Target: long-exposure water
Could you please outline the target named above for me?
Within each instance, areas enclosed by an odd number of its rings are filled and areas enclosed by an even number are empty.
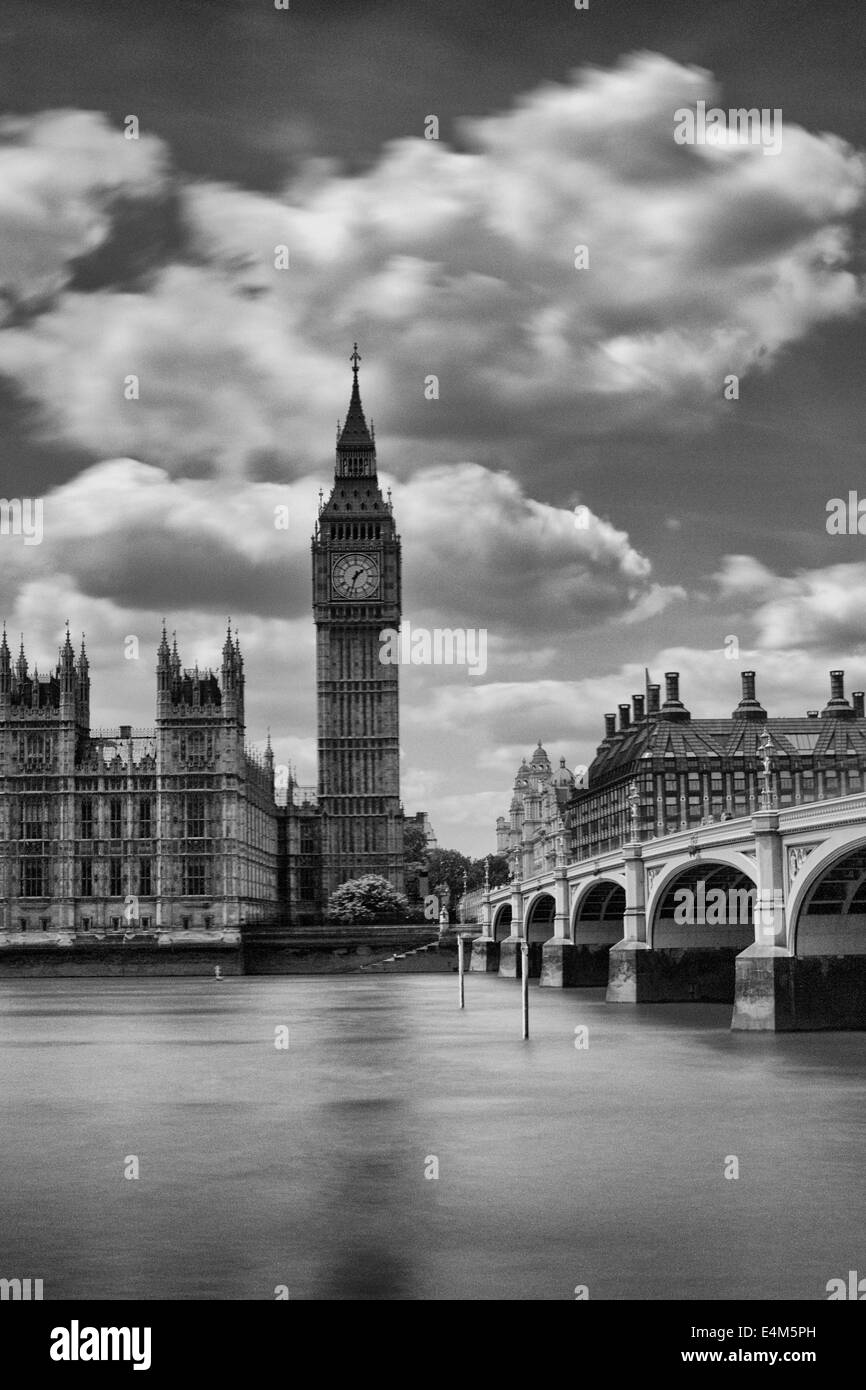
[[[863,1087],[866,1034],[744,1035],[729,1032],[730,1007],[709,1005],[605,1005],[603,990],[531,990],[531,1039],[521,1041],[519,985],[495,977],[467,976],[465,1011],[459,1011],[454,976],[403,977],[27,980],[0,985],[0,1061],[4,1115],[0,1148],[0,1277],[43,1278],[45,1298],[273,1299],[282,1285],[292,1299],[573,1299],[579,1285],[594,1299],[825,1299],[827,1280],[866,1267]],[[576,1027],[588,1028],[588,1047],[576,1048]]]

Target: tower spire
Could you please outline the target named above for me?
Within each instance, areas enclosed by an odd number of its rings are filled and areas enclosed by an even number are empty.
[[[375,472],[375,452],[374,443],[366,422],[360,396],[358,373],[361,358],[356,342],[350,358],[353,374],[353,382],[348,412],[337,442],[338,472],[343,476],[372,476]]]

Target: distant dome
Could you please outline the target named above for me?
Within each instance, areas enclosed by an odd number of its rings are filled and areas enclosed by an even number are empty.
[[[550,761],[548,756],[541,744],[540,739],[532,757],[532,766],[535,767],[542,765],[550,766]]]
[[[574,774],[567,768],[565,758],[561,758],[559,767],[553,775],[552,779],[552,785],[558,788],[573,787],[574,783]]]

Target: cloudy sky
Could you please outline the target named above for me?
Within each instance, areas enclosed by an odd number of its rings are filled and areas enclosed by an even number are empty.
[[[860,61],[864,24],[860,0],[592,1],[587,12],[561,0],[294,0],[285,12],[262,0],[90,0],[84,5],[5,0],[0,37],[0,452],[3,496],[44,499],[43,543],[0,537],[0,591],[8,627],[43,669],[55,658],[65,618],[89,636],[94,727],[154,721],[155,651],[162,614],[176,630],[184,664],[217,663],[227,614],[238,624],[246,662],[248,737],[260,745],[270,725],[278,758],[315,783],[314,651],[309,546],[318,490],[332,478],[335,423],[348,404],[351,342],[360,341],[362,394],[404,542],[404,613],[414,626],[486,629],[488,669],[405,667],[402,682],[403,795],[407,811],[428,809],[441,842],[478,854],[493,848],[494,817],[507,808],[515,766],[539,738],[572,766],[591,761],[605,712],[674,668],[693,714],[727,713],[738,702],[740,669],[758,669],[758,694],[771,713],[798,713],[826,702],[828,669],[845,667],[849,689],[866,685],[866,537],[827,534],[827,500],[866,490],[863,283],[866,117]],[[697,104],[782,110],[782,152],[770,156],[758,144],[677,145],[674,112]],[[123,658],[128,635],[140,638],[139,660]],[[739,377],[739,400],[724,399],[728,376]],[[575,268],[575,246],[588,247],[589,268]],[[288,530],[273,526],[279,505],[289,506]],[[275,247],[289,247],[289,268],[275,267]],[[439,377],[439,399],[425,398],[428,375]],[[140,398],[127,400],[123,384],[134,374]]]

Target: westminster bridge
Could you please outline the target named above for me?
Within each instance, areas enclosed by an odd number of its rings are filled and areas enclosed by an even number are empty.
[[[478,904],[482,936],[473,940],[470,970],[520,976],[523,940],[529,944],[530,973],[549,987],[606,985],[610,1004],[695,1000],[733,1002],[732,1028],[750,1030],[866,1028],[866,793],[769,810],[645,840],[634,838],[614,850],[581,862],[554,864],[530,878],[482,893]]]

